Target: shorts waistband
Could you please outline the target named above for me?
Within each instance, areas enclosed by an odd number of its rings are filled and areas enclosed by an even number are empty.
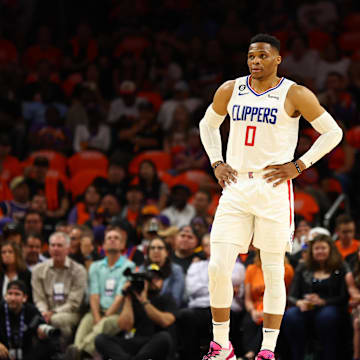
[[[249,179],[262,178],[267,171],[263,170],[259,170],[261,171],[245,172],[238,172],[237,178],[247,178]]]

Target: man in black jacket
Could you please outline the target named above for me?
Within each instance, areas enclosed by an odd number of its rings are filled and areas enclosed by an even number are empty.
[[[27,292],[26,285],[20,280],[14,280],[8,284],[5,299],[0,304],[0,359],[21,360],[46,360],[55,358],[57,351],[56,336],[52,339],[50,338],[56,334],[56,330],[50,328],[34,305],[27,303]]]

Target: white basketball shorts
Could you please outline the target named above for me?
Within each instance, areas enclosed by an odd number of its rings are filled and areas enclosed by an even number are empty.
[[[240,253],[247,253],[252,240],[255,247],[266,252],[279,253],[291,250],[294,232],[293,192],[291,180],[273,188],[273,182],[267,183],[263,176],[267,172],[261,171],[259,172],[240,173],[237,177],[237,182],[226,186],[223,190],[215,216],[210,237],[211,242],[236,244],[241,248]]]

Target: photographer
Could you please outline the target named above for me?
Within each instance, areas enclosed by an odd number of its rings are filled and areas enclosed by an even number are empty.
[[[15,280],[8,283],[5,299],[0,304],[0,359],[21,360],[42,360],[54,359],[54,355],[57,351],[57,337],[51,338],[51,335],[57,331],[53,328],[50,328],[34,305],[27,303],[27,292],[25,283],[20,280]]]
[[[117,336],[111,336],[103,334],[98,335],[95,340],[95,345],[98,352],[102,355],[104,359],[141,360],[153,359],[154,360],[166,360],[171,354],[174,344],[171,334],[173,329],[177,307],[175,300],[168,294],[160,295],[163,284],[163,275],[158,265],[152,264],[148,269],[142,281],[135,276],[131,282],[126,284],[123,290],[125,294],[124,306],[118,320],[118,326],[124,331]]]

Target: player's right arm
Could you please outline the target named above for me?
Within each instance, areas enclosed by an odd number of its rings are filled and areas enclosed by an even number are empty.
[[[215,174],[221,186],[223,187],[232,181],[236,182],[236,178],[237,172],[223,161],[220,127],[226,116],[228,104],[233,92],[235,81],[231,80],[226,82],[219,87],[216,92],[213,99],[213,103],[209,105],[204,116],[199,125],[201,140],[209,158]]]

